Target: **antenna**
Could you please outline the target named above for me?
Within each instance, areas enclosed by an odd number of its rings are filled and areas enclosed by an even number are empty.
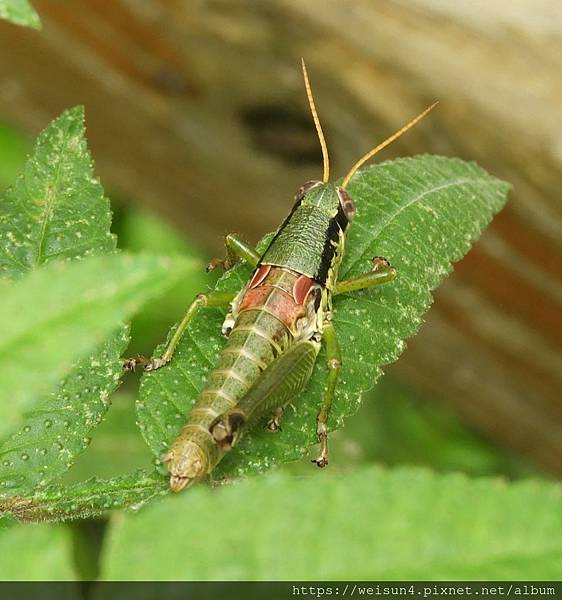
[[[350,170],[343,180],[341,187],[345,188],[356,171],[367,161],[384,148],[389,145],[426,116],[438,103],[438,100],[395,133],[389,137],[380,144],[360,158],[351,168]]]
[[[323,182],[327,183],[329,179],[329,163],[328,150],[315,105],[313,96],[308,77],[306,66],[303,58],[301,58],[303,75],[304,77],[305,86],[309,104],[313,119],[321,146],[323,159]]]

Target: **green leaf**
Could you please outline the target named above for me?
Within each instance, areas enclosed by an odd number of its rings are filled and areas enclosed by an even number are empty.
[[[7,190],[0,198],[0,278],[17,279],[30,270],[56,259],[74,259],[114,251],[116,244],[115,237],[110,233],[111,213],[100,183],[93,173],[93,164],[85,141],[84,112],[83,107],[76,107],[65,112],[48,126],[38,137],[32,156],[26,162],[23,174],[17,179],[15,185]]]
[[[0,500],[0,514],[10,515],[22,522],[43,522],[82,519],[99,515],[113,509],[130,508],[137,510],[147,501],[168,491],[168,482],[156,473],[148,473],[141,470],[129,475],[103,480],[94,478],[71,486],[55,485],[27,496],[16,496]]]
[[[1,197],[0,235],[4,252],[0,260],[1,275],[16,278],[54,258],[71,260],[115,251],[116,239],[110,232],[111,212],[101,186],[94,175],[93,164],[86,145],[83,107],[77,107],[64,113],[47,127],[37,140],[33,152],[16,184]],[[26,493],[36,485],[44,486],[71,466],[75,457],[88,445],[90,432],[102,419],[109,406],[109,396],[118,384],[122,371],[120,357],[128,342],[127,328],[123,327],[113,335],[89,358],[81,360],[59,385],[25,417],[25,423],[0,446],[0,491],[12,494]]]
[[[506,579],[559,578],[562,553],[562,485],[531,481],[509,485],[502,481],[488,479],[472,480],[460,475],[436,476],[425,470],[403,469],[390,472],[371,467],[343,475],[324,472],[305,479],[276,474],[213,490],[201,485],[184,494],[169,496],[137,513],[112,522],[102,559],[103,579],[213,580],[289,580]]]
[[[69,528],[63,525],[42,525],[24,526],[16,525],[0,531],[0,555],[2,559],[0,563],[0,581],[63,581],[76,579],[73,561],[72,537]],[[73,588],[69,586],[62,591],[61,600],[78,597]]]
[[[90,433],[101,421],[110,405],[110,394],[118,384],[123,370],[120,357],[127,345],[129,339],[126,328],[120,330],[110,337],[94,355],[81,360],[73,369],[70,375],[61,381],[56,389],[24,416],[24,424],[0,445],[0,496],[25,494],[38,486],[44,486],[63,473],[72,465],[74,460],[90,443]]]
[[[162,293],[180,279],[189,275],[192,263],[185,259],[167,259],[151,256],[114,255],[93,257],[79,262],[66,263],[56,262],[45,266],[4,290],[0,308],[0,382],[0,426],[7,430],[13,427],[20,412],[27,409],[32,401],[49,391],[56,382],[73,367],[73,362],[90,352],[113,331],[118,323],[134,314],[143,303]]]
[[[382,366],[396,360],[405,347],[405,340],[416,332],[432,300],[431,292],[452,269],[451,263],[460,259],[505,202],[508,185],[490,176],[476,165],[442,157],[422,156],[375,165],[358,174],[348,188],[356,203],[357,214],[350,228],[341,277],[345,278],[369,271],[373,256],[386,256],[397,269],[399,277],[391,284],[334,299],[334,321],[342,350],[343,366],[333,407],[330,429],[340,428],[344,418],[356,412],[363,392],[371,388],[381,373]],[[143,377],[138,408],[139,422],[145,438],[156,456],[160,456],[178,433],[224,342],[220,332],[225,311],[207,310],[198,317],[182,341],[170,365]],[[229,453],[215,471],[214,476],[220,478],[261,471],[275,464],[300,458],[316,440],[316,415],[321,405],[327,374],[325,354],[322,350],[307,391],[295,401],[296,410],[284,413],[281,432],[275,435],[257,429],[243,439],[235,451]],[[246,266],[239,266],[224,275],[217,285],[219,289],[237,291],[245,284],[251,272]]]
[[[0,276],[17,279],[54,258],[72,260],[115,251],[116,238],[110,232],[111,212],[101,186],[95,178],[92,161],[86,146],[83,108],[77,107],[66,112],[50,124],[37,140],[34,150],[16,184],[0,197]],[[128,341],[128,328],[123,327],[112,335],[88,359],[82,359],[56,388],[36,403],[35,410],[26,416],[19,429],[0,445],[0,492],[14,494],[29,491],[36,485],[45,485],[71,466],[75,457],[86,447],[91,430],[100,422],[109,406],[109,395],[118,384],[122,370],[119,358]],[[4,135],[14,146],[14,136]]]
[[[36,29],[41,29],[41,22],[38,15],[27,0],[0,0],[0,18],[5,19],[15,24],[26,26]]]

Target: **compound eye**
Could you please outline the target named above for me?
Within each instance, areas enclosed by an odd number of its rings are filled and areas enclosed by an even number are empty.
[[[322,183],[322,182],[316,180],[312,180],[303,184],[297,191],[295,195],[295,201],[298,202],[302,200],[304,196],[309,190],[318,185]]]
[[[356,211],[354,202],[351,197],[345,189],[338,187],[337,190],[341,205],[345,215],[349,222],[353,220]]]

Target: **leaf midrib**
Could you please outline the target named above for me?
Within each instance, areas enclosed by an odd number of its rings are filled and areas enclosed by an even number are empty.
[[[406,202],[398,206],[396,210],[386,216],[376,230],[371,233],[365,226],[360,223],[353,225],[367,233],[373,237],[369,242],[359,253],[357,259],[347,266],[346,273],[354,269],[364,261],[365,255],[371,246],[382,233],[397,219],[399,214],[407,208],[423,200],[427,195],[439,192],[448,188],[470,184],[504,185],[501,181],[484,178],[473,179],[467,178],[460,178],[428,189],[410,199]]]
[[[68,141],[70,137],[68,134],[72,122],[68,122],[65,127],[62,147],[59,151],[59,159],[57,164],[53,187],[47,184],[46,205],[43,211],[41,229],[39,243],[35,265],[37,269],[44,261],[42,260],[44,251],[44,247],[48,228],[52,215],[53,209],[58,193],[58,189],[60,182],[60,175],[63,162],[65,162],[67,157],[67,151]]]

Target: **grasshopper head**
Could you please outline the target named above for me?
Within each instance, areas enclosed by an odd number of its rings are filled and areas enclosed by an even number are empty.
[[[204,476],[208,470],[208,460],[203,450],[199,445],[192,441],[182,442],[184,443],[175,443],[164,459],[168,464],[168,468],[170,475],[170,487],[172,491],[179,492]]]
[[[329,183],[314,180],[305,183],[299,189],[295,197],[295,207],[302,206],[310,206],[322,211],[332,216],[343,213],[348,223],[351,222],[355,214],[355,205],[349,193],[342,187]]]

